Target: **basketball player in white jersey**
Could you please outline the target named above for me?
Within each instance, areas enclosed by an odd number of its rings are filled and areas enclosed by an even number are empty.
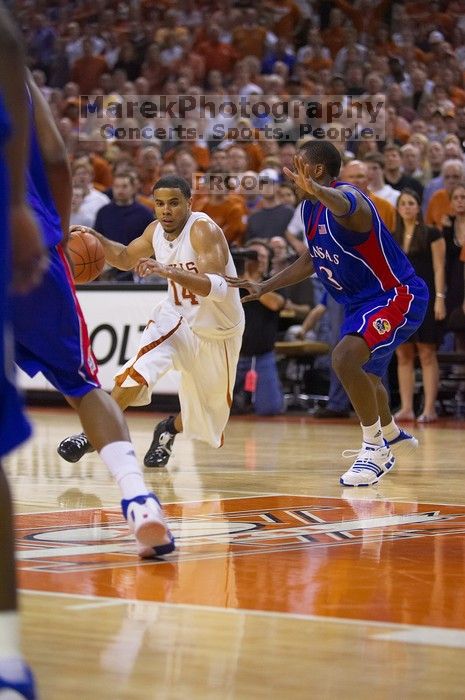
[[[191,192],[188,183],[181,177],[171,175],[159,179],[153,189],[157,221],[152,222],[141,236],[126,246],[109,240],[92,229],[77,226],[73,228],[89,231],[102,242],[107,263],[121,270],[135,269],[141,277],[154,274],[168,279],[168,295],[154,310],[142,335],[138,351],[122,368],[116,376],[112,396],[122,408],[150,404],[153,387],[168,370],[175,369],[181,373],[179,393],[181,413],[160,422],[155,429],[152,443],[144,459],[146,467],[162,467],[168,463],[176,433],[183,431],[187,437],[201,440],[219,448],[223,442],[223,431],[228,421],[237,365],[244,326],[244,316],[238,290],[228,286],[222,275],[236,276],[235,267],[223,232],[213,220],[203,212],[191,212]],[[58,447],[59,454],[68,461],[74,462],[93,449],[83,433],[64,439]]]

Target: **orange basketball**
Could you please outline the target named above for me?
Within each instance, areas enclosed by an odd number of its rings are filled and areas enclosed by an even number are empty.
[[[103,247],[99,240],[90,233],[83,231],[73,231],[70,235],[68,246],[69,254],[74,266],[74,280],[77,284],[81,284],[93,281],[99,276],[103,269],[105,264],[105,259]]]

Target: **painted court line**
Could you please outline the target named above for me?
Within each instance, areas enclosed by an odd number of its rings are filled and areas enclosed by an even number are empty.
[[[438,628],[430,627],[413,627],[409,629],[403,629],[377,635],[371,638],[378,640],[430,646],[435,646],[465,649],[465,631],[453,629]]]
[[[261,611],[239,608],[225,608],[205,605],[148,601],[129,599],[122,600],[105,597],[98,597],[90,595],[20,589],[21,594],[35,596],[42,596],[94,601],[98,605],[98,601],[126,605],[136,604],[141,605],[156,606],[172,610],[180,609],[195,612],[203,612],[234,615],[245,615],[266,618],[279,618],[310,622],[365,627],[373,629],[383,628],[387,631],[380,634],[370,633],[370,638],[379,641],[394,641],[435,646],[442,646],[458,648],[465,648],[465,631],[460,629],[411,625],[391,622],[354,619],[280,612]],[[84,605],[70,605],[67,609],[79,612],[88,606]]]

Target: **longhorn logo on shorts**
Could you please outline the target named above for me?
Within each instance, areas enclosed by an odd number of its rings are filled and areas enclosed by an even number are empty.
[[[383,319],[379,318],[373,321],[373,326],[377,332],[381,335],[384,335],[385,333],[389,333],[391,329],[391,325],[387,319]]]

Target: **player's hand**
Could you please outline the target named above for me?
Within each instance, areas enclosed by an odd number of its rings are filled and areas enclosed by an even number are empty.
[[[299,326],[297,330],[296,328],[295,336],[297,340],[304,340],[305,338],[305,332],[302,326]]]
[[[246,289],[249,293],[245,296],[241,298],[242,303],[244,303],[255,300],[259,299],[259,297],[263,295],[263,288],[261,283],[253,282],[249,280],[236,278],[235,277],[223,276],[227,282],[229,287]]]
[[[42,236],[32,211],[26,204],[12,206],[10,218],[12,245],[12,292],[19,294],[26,294],[40,284],[44,273],[48,269],[49,260],[47,251],[43,241]]]
[[[306,193],[316,197],[321,187],[310,177],[310,166],[301,155],[296,155],[294,158],[294,172],[285,167],[283,168],[283,172],[289,179],[293,180],[294,184]]]
[[[141,258],[136,265],[135,270],[138,276],[142,278],[151,275],[156,275],[167,278],[168,276],[169,268],[157,261],[151,258]]]
[[[93,235],[98,235],[98,231],[97,233],[93,228],[82,225],[76,224],[70,226],[69,231],[70,234],[74,232],[80,232],[80,231],[89,233]]]

